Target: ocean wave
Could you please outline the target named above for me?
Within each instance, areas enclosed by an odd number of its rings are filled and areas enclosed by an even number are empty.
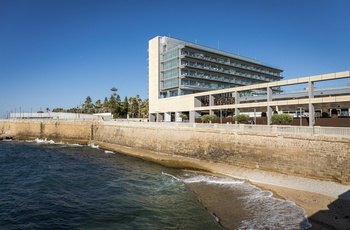
[[[178,177],[175,176],[167,173],[162,172],[162,174],[167,176],[171,177],[176,180],[181,181],[185,183],[206,183],[210,184],[227,185],[232,185],[241,184],[245,182],[243,181],[237,180],[229,178],[226,178],[208,175],[204,175],[192,173],[187,173],[182,176]]]
[[[233,202],[242,205],[244,213],[247,213],[247,218],[242,220],[237,229],[307,229],[311,227],[306,215],[305,210],[298,206],[293,201],[284,200],[273,197],[273,193],[271,191],[263,190],[253,185],[240,180],[196,173],[187,173],[177,176],[162,172],[162,174],[175,180],[189,185],[194,191],[199,186],[205,186],[210,190],[211,186],[221,186],[223,193],[229,194],[225,191],[232,190],[232,196],[226,198]],[[199,197],[203,198],[203,193],[199,191]],[[232,218],[239,218],[233,214]]]
[[[239,227],[241,229],[309,229],[311,225],[308,220],[304,209],[295,204],[294,202],[273,197],[273,193],[269,191],[263,190],[251,184],[246,183],[240,189],[245,191],[244,196],[240,198],[244,205],[244,210],[253,217],[243,221]]]
[[[233,185],[240,184],[244,183],[244,181],[234,180],[235,179],[217,177],[213,176],[201,175],[195,175],[193,176],[188,177],[190,178],[185,178],[182,180],[186,183],[201,183],[201,182],[210,184],[229,185]]]

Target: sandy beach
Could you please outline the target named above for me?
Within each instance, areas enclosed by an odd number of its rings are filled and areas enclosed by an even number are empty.
[[[191,158],[132,148],[125,147],[113,144],[109,144],[100,142],[94,142],[104,149],[115,151],[161,164],[169,167],[196,170],[201,170],[227,177],[242,179],[265,190],[271,191],[274,197],[291,201],[304,209],[313,229],[350,229],[350,186],[332,182],[328,182],[305,178],[298,177],[252,169],[239,168],[231,165],[221,164]],[[221,223],[225,228],[230,229],[238,223],[231,223],[230,213],[237,212],[237,208],[229,205],[225,205],[225,198],[220,202],[212,197],[201,197],[201,201],[206,208],[217,215]],[[224,197],[226,194],[219,194]]]

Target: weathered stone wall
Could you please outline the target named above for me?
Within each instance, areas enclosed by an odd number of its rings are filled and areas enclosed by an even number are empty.
[[[188,128],[143,127],[111,126],[96,126],[94,137],[97,140],[127,146],[157,151],[165,153],[192,157],[213,162],[219,162],[247,168],[258,168],[262,170],[277,172],[292,175],[346,183],[350,183],[350,144],[349,139],[342,138],[297,136],[287,135],[277,135],[253,133],[241,133],[216,130],[204,130]]]
[[[117,124],[109,125],[105,123],[54,121],[35,122],[33,121],[12,123],[0,121],[0,134],[10,131],[14,137],[30,137],[51,138],[58,141],[71,140],[104,142],[121,146],[195,158],[211,162],[223,163],[246,168],[263,170],[323,180],[341,182],[350,185],[350,141],[346,138],[286,135],[279,135],[256,133],[250,133],[216,130],[210,130],[187,128],[140,126],[132,126]]]
[[[22,139],[45,138],[52,139],[58,141],[68,140],[67,141],[73,140],[88,142],[91,138],[91,132],[92,124],[91,122],[77,121],[73,122],[73,121],[47,120],[17,120],[13,121],[0,121],[0,135],[2,134],[5,136],[14,137],[17,139]]]

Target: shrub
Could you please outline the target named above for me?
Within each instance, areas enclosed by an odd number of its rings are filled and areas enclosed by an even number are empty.
[[[322,112],[322,113],[321,117],[324,118],[329,118],[329,116],[328,112]]]
[[[210,114],[208,115],[204,115],[201,117],[202,121],[202,122],[206,123],[210,123],[218,117],[214,114]]]
[[[184,121],[188,119],[188,118],[186,114],[183,113],[179,116],[183,119],[181,120]]]
[[[249,116],[245,114],[237,114],[239,115],[235,115],[233,118],[233,121],[237,121],[239,123],[243,123],[248,121],[249,120]]]
[[[292,122],[293,118],[291,115],[287,114],[276,114],[274,115],[273,115],[271,119],[272,123],[286,124],[290,124],[288,123]]]

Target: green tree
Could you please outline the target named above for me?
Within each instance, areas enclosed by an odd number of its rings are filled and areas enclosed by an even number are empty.
[[[83,104],[82,112],[84,113],[88,113],[90,114],[94,112],[93,109],[94,105],[92,104],[92,100],[90,96],[87,96],[85,102]]]
[[[95,103],[95,107],[98,109],[102,108],[103,106],[100,99],[98,99]]]
[[[137,96],[136,94],[136,97],[129,97],[129,112],[133,118],[136,117],[140,117],[140,116],[141,110],[140,112],[141,104],[142,100],[141,99],[138,94]]]
[[[102,106],[104,107],[102,108],[109,108],[109,102],[107,97],[105,97],[104,101]]]
[[[149,101],[150,100],[146,99],[142,101],[141,104],[140,109],[141,107],[141,113],[144,118],[146,118],[144,117],[148,118],[149,110]]]
[[[243,123],[248,122],[249,118],[249,116],[245,114],[238,114],[234,116],[233,119],[234,123],[236,121],[239,123]]]
[[[276,123],[285,125],[290,123],[291,121],[292,123],[293,117],[291,115],[287,114],[274,114],[271,119],[272,124],[273,123]]]
[[[125,116],[126,118],[129,110],[129,104],[127,96],[125,96],[124,101],[120,103],[120,109],[121,107],[120,116],[125,118]]]
[[[62,108],[55,108],[51,111],[54,112],[66,112],[66,110]]]
[[[214,114],[209,114],[201,116],[201,118],[202,122],[206,123],[210,123],[218,117]]]

